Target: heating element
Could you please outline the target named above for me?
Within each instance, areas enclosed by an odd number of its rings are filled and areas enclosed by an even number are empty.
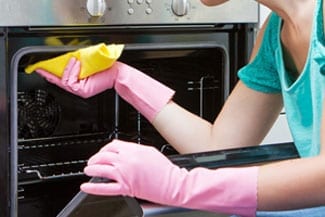
[[[47,1],[40,0],[10,1],[0,0],[1,6],[0,13],[0,172],[5,175],[0,177],[0,210],[4,217],[18,217],[22,216],[47,217],[56,216],[78,191],[80,183],[89,179],[82,171],[89,157],[114,138],[121,139],[154,146],[167,155],[178,154],[140,113],[119,97],[113,90],[109,90],[88,99],[77,97],[49,83],[35,73],[28,75],[23,72],[27,65],[84,47],[101,43],[125,44],[125,48],[119,60],[135,67],[175,90],[176,94],[174,100],[183,107],[209,121],[213,121],[218,113],[237,80],[236,71],[247,62],[254,40],[258,18],[257,2],[253,1],[232,0],[221,6],[211,7],[203,6],[200,1],[180,0],[126,0],[122,1],[94,0],[67,1],[63,0]]]

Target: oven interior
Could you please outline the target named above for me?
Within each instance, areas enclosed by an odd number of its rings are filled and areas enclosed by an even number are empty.
[[[16,188],[17,196],[18,216],[26,216],[25,213],[32,217],[55,216],[79,190],[80,183],[90,179],[85,177],[82,171],[89,157],[114,138],[155,146],[166,155],[177,153],[156,131],[144,117],[116,94],[114,90],[109,90],[88,99],[84,99],[71,94],[48,82],[35,73],[28,75],[24,73],[24,69],[28,64],[54,57],[77,48],[81,46],[30,46],[19,50],[15,53],[12,63],[12,86],[16,88],[15,101],[12,108],[16,113],[17,142],[11,147],[17,150],[17,162],[13,162],[13,167],[17,172],[17,184]],[[227,71],[228,59],[227,49],[214,43],[196,43],[190,44],[176,43],[160,44],[127,44],[119,60],[133,66],[172,88],[176,91],[174,101],[194,113],[212,122],[224,102],[226,88],[229,75]]]

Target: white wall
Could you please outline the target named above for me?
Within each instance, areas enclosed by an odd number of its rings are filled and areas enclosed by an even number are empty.
[[[259,10],[260,15],[260,23],[259,21],[260,28],[264,22],[269,14],[270,12],[270,10],[266,7],[262,5],[259,5],[260,9],[259,7],[260,11]]]

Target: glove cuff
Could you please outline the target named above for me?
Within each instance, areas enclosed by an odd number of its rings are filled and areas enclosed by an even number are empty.
[[[166,104],[170,101],[173,96],[175,92],[171,89],[156,80],[141,72],[123,63],[117,62],[118,66],[118,73],[117,77],[115,81],[115,89],[120,96],[129,103],[151,122],[153,121],[156,116]]]
[[[203,168],[197,168],[190,171],[181,185],[179,193],[183,195],[176,195],[179,200],[175,203],[181,207],[195,209],[239,215],[243,217],[252,217],[256,215],[257,203],[257,189],[258,167],[248,167],[244,168],[224,168],[215,170],[211,170]]]

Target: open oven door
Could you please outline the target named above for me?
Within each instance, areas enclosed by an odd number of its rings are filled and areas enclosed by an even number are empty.
[[[119,196],[102,196],[90,195],[84,192],[80,191],[64,208],[56,217],[89,217],[93,216],[100,217],[143,217],[143,211],[139,203],[135,198]],[[91,178],[90,182],[106,182],[110,180],[95,177],[97,178]]]

